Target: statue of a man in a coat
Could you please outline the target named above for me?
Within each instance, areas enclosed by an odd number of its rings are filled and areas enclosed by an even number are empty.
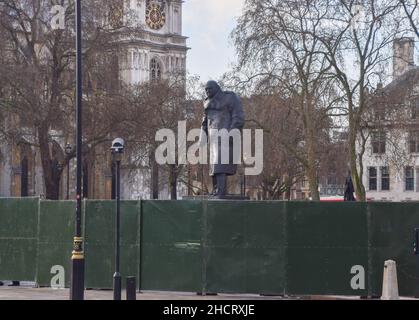
[[[202,128],[209,140],[209,147],[212,160],[210,164],[210,174],[213,178],[213,195],[221,197],[227,195],[227,177],[235,175],[237,171],[237,162],[234,161],[237,155],[233,155],[233,150],[237,150],[233,146],[233,139],[230,138],[226,149],[219,138],[213,139],[213,132],[220,132],[220,130],[225,129],[229,132],[237,131],[241,132],[244,126],[245,118],[242,104],[239,97],[234,92],[223,92],[217,82],[213,81],[209,81],[206,85],[205,89],[207,97],[204,104],[205,110]],[[225,161],[225,153],[228,153],[228,162]]]

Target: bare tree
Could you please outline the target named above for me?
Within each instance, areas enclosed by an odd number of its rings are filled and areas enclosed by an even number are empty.
[[[291,107],[298,117],[301,124],[301,140],[296,144],[285,143],[282,145],[300,161],[305,170],[313,200],[320,200],[318,181],[319,155],[319,138],[325,130],[324,124],[328,124],[328,119],[332,114],[338,100],[333,90],[335,77],[332,73],[332,63],[320,52],[322,43],[315,35],[319,34],[323,26],[323,20],[327,13],[322,6],[317,5],[311,1],[247,0],[245,10],[234,32],[233,36],[240,59],[238,67],[235,71],[239,76],[235,78],[235,86],[247,86],[268,94],[282,95],[294,103]]]
[[[22,140],[39,149],[47,199],[58,199],[60,181],[63,169],[74,155],[66,156],[59,137],[74,138],[74,101],[75,75],[74,2],[62,0],[58,1],[46,0],[1,0],[0,5],[0,33],[5,37],[4,46],[6,51],[0,67],[0,86],[3,92],[0,103],[1,112],[11,121],[9,126],[2,126],[2,131],[12,144]],[[92,103],[96,104],[106,88],[101,88],[100,83],[112,83],[112,79],[119,77],[104,59],[95,59],[117,49],[117,33],[125,28],[119,14],[115,17],[111,5],[114,1],[105,1],[89,0],[83,11],[84,46],[83,50],[84,58],[85,89],[90,95],[86,96],[86,121],[92,125],[92,119],[96,117],[96,124],[101,124],[100,130],[97,125],[85,135],[86,145],[93,147],[104,140],[109,130],[108,112],[99,113],[98,108],[92,109]],[[65,29],[54,29],[51,23],[51,8],[55,5],[61,5],[65,10]],[[100,107],[107,109],[105,100],[101,99]],[[91,94],[98,85],[100,89]],[[101,120],[97,121],[98,116],[103,116]]]
[[[419,31],[418,27],[419,21],[419,13],[418,0],[399,0],[400,3],[405,13],[411,27],[415,33],[418,38],[419,36]]]
[[[288,151],[283,145],[290,145],[294,146],[301,142],[301,125],[297,114],[290,106],[292,102],[281,97],[281,95],[256,95],[244,100],[246,115],[246,129],[264,129],[264,149],[267,153],[264,159],[264,169],[261,175],[254,177],[248,177],[248,184],[256,186],[261,192],[261,198],[265,200],[273,200],[290,199],[291,195],[290,191],[296,184],[304,178],[305,171],[299,160],[294,153]]]
[[[133,172],[139,168],[146,168],[152,173],[150,182],[153,196],[157,198],[160,189],[159,184],[167,185],[172,199],[177,199],[179,181],[183,181],[186,166],[178,162],[178,149],[174,156],[176,160],[176,164],[169,164],[162,166],[157,166],[154,153],[157,147],[156,136],[157,131],[161,129],[169,129],[177,133],[179,121],[183,121],[188,119],[188,93],[186,89],[188,84],[191,79],[185,79],[184,73],[174,73],[169,78],[142,84],[130,86],[124,95],[130,100],[120,112],[126,116],[121,120],[118,131],[128,138],[129,146],[129,151]]]
[[[320,34],[311,34],[321,41],[324,54],[333,68],[341,91],[347,106],[347,121],[349,130],[349,161],[357,197],[361,201],[366,201],[365,190],[362,180],[362,168],[363,148],[357,151],[357,143],[368,103],[368,94],[370,89],[382,79],[383,66],[387,63],[392,56],[390,46],[401,31],[401,22],[397,15],[397,2],[389,0],[371,0],[360,3],[354,1],[339,0],[319,3],[326,9],[325,26]]]

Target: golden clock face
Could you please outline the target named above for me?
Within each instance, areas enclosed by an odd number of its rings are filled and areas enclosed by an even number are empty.
[[[160,5],[158,4],[153,3],[148,5],[146,11],[146,22],[148,26],[152,29],[157,30],[161,29],[165,24],[166,20],[166,16],[165,13]]]

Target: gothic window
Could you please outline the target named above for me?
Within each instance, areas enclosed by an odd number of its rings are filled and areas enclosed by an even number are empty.
[[[418,153],[419,151],[419,131],[411,131],[409,134],[409,149],[410,153]]]
[[[372,146],[373,154],[385,154],[386,152],[386,133],[382,131],[376,131],[378,132],[373,132],[372,137]]]
[[[371,167],[368,169],[369,173],[369,190],[372,191],[377,191],[377,170],[375,167]]]
[[[161,79],[161,66],[159,62],[154,58],[151,60],[150,67],[150,80],[153,81],[160,81]]]
[[[385,111],[385,106],[376,106],[374,109],[374,120],[377,121],[385,121],[387,117],[386,110]]]
[[[381,190],[384,191],[390,191],[390,174],[389,167],[381,167]]]
[[[109,22],[111,27],[115,29],[121,28],[123,25],[123,16],[124,12],[123,9],[124,7],[123,0],[117,0],[112,2],[109,9]]]
[[[143,69],[143,54],[141,51],[139,54],[139,69]]]
[[[418,98],[411,100],[411,118],[417,120],[415,119],[419,119],[419,98]]]
[[[415,173],[416,189],[416,190],[414,191],[419,192],[419,168],[415,168]]]
[[[138,52],[134,52],[134,67],[137,71],[139,67],[139,54]]]
[[[29,196],[28,175],[29,177],[28,170],[28,159],[26,156],[22,159],[21,164],[21,197],[27,197]]]
[[[408,191],[414,191],[414,168],[412,167],[406,167],[405,170],[405,190]]]

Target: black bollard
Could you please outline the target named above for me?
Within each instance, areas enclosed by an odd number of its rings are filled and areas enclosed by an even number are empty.
[[[127,277],[126,289],[127,299],[128,300],[136,300],[136,277]]]

